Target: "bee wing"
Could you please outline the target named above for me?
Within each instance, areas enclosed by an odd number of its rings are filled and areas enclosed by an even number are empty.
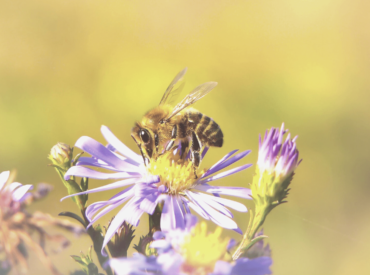
[[[185,83],[183,82],[184,80],[184,75],[186,74],[187,70],[187,68],[184,68],[183,70],[178,73],[169,85],[164,94],[159,104],[159,105],[170,104],[180,93]]]
[[[164,120],[168,120],[181,111],[185,108],[193,104],[209,93],[217,84],[217,82],[208,82],[198,86],[191,92],[178,104],[174,107],[173,112]]]

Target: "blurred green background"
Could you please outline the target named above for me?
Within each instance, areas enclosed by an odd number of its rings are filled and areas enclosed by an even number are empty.
[[[299,135],[298,146],[303,161],[297,171],[287,203],[273,211],[264,226],[273,252],[273,274],[339,274],[369,274],[370,191],[369,148],[370,127],[369,118],[370,58],[369,1],[318,0],[234,1],[97,1],[0,0],[0,123],[2,132],[0,136],[0,171],[18,169],[17,180],[25,184],[49,183],[55,186],[53,191],[44,201],[31,205],[30,211],[40,210],[56,215],[60,212],[78,210],[71,200],[59,201],[67,193],[46,158],[51,147],[59,141],[73,145],[80,136],[87,135],[104,143],[99,127],[106,124],[124,142],[138,151],[130,136],[131,127],[144,113],[157,104],[170,81],[184,66],[189,67],[185,92],[206,81],[216,81],[220,84],[212,93],[196,104],[196,108],[215,119],[223,129],[225,140],[223,148],[211,150],[203,165],[208,167],[232,149],[253,149],[246,162],[256,163],[259,133],[285,122],[293,135]],[[88,237],[78,239],[68,235],[73,244],[59,255],[51,254],[52,260],[64,275],[79,267],[68,256],[87,250],[91,243]],[[246,186],[252,179],[254,167],[247,171],[214,183],[220,185]],[[47,270],[31,255],[30,274],[48,274]],[[247,227],[248,214],[236,214],[235,219],[243,230]],[[114,192],[91,194],[90,202],[108,199]],[[147,217],[143,216],[136,235],[147,233]],[[107,182],[92,181],[90,186],[95,187]]]

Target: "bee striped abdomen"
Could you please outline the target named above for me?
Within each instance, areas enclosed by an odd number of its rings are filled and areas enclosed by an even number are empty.
[[[206,145],[209,146],[221,147],[223,144],[223,134],[219,126],[214,120],[207,116],[197,111],[193,111],[188,113],[189,122],[193,124],[194,130],[201,142]]]

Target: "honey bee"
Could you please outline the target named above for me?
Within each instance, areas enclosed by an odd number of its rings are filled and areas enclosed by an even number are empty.
[[[155,159],[166,151],[176,148],[175,146],[181,145],[181,158],[191,150],[190,156],[194,169],[195,177],[197,177],[195,172],[201,161],[201,153],[205,146],[221,147],[223,144],[223,134],[219,125],[211,118],[203,114],[190,106],[208,94],[217,84],[216,82],[208,82],[200,85],[192,91],[179,103],[173,108],[171,103],[181,90],[183,86],[183,82],[187,67],[178,73],[166,90],[158,106],[145,114],[142,120],[136,123],[132,130],[131,135],[137,144],[143,157],[145,165],[148,165],[151,159]],[[178,145],[174,144],[178,141]]]

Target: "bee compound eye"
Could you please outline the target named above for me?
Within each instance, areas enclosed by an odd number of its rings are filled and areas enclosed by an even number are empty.
[[[148,143],[150,138],[148,132],[144,130],[141,130],[140,133],[140,137],[144,143]]]

